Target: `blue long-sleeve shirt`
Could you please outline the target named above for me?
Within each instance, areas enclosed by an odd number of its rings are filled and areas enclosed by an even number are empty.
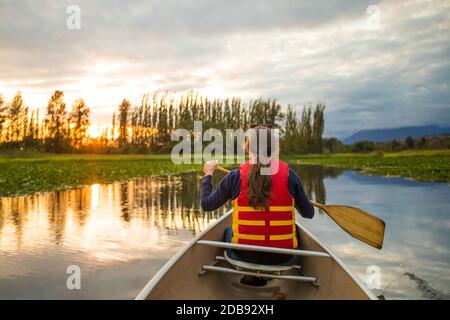
[[[232,170],[232,171],[223,178],[218,185],[215,191],[213,193],[212,180],[212,176],[208,175],[203,178],[201,193],[201,206],[204,211],[212,211],[217,209],[224,205],[227,201],[236,199],[240,192],[241,183],[240,178],[240,169]],[[294,200],[296,209],[300,212],[301,216],[305,218],[312,218],[314,215],[314,209],[303,189],[300,179],[294,170],[289,168],[288,189]]]

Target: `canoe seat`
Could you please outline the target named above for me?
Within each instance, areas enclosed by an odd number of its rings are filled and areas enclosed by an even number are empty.
[[[230,264],[239,270],[241,269],[255,271],[262,271],[272,273],[279,273],[281,272],[290,270],[295,268],[299,270],[300,266],[294,264],[290,265],[266,265],[251,263],[230,258],[225,249],[224,256],[225,260]]]

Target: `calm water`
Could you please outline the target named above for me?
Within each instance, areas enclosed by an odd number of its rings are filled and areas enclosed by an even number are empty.
[[[57,298],[63,299],[80,298],[133,298],[153,274],[195,235],[224,213],[226,209],[207,214],[199,210],[200,175],[187,174],[179,176],[155,177],[102,185],[97,184],[75,190],[42,194],[32,196],[0,199],[0,299]],[[381,284],[377,294],[383,293],[387,299],[409,298],[432,299],[449,298],[450,284],[450,188],[449,184],[419,183],[402,179],[365,176],[349,171],[311,166],[302,166],[296,168],[309,195],[313,195],[321,202],[345,204],[361,207],[383,219],[387,225],[384,249],[380,251],[360,243],[349,236],[338,227],[324,214],[317,214],[313,220],[302,219],[303,224],[343,259],[362,280],[366,281],[368,267],[374,265],[379,267]],[[66,289],[67,267],[75,264],[81,268],[81,290]]]

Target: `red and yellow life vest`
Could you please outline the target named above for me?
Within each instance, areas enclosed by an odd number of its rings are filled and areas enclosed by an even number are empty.
[[[284,248],[297,248],[298,244],[296,234],[294,201],[289,192],[288,187],[288,166],[285,162],[277,160],[272,161],[278,161],[278,171],[272,175],[272,184],[271,197],[269,203],[269,207],[265,209],[256,209],[249,205],[247,192],[248,186],[247,178],[251,168],[251,166],[248,161],[240,166],[240,173],[241,187],[239,196],[233,202],[234,208],[232,217],[233,243],[273,247]]]

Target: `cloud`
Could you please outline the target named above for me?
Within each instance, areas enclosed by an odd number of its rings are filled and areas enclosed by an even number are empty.
[[[380,27],[370,31],[366,26],[368,1],[329,1],[325,2],[295,1],[133,1],[3,1],[0,5],[0,90],[9,98],[18,89],[22,90],[29,104],[43,107],[54,89],[64,89],[68,101],[82,95],[98,114],[108,114],[123,97],[138,99],[141,94],[157,89],[182,91],[192,88],[219,95],[239,95],[247,99],[263,96],[276,98],[284,104],[293,104],[300,113],[303,103],[323,101],[327,103],[326,134],[342,137],[362,128],[387,127],[433,123],[444,125],[450,123],[450,94],[448,89],[450,78],[450,49],[448,37],[450,22],[448,1],[387,1],[378,3],[381,14]],[[66,9],[69,4],[79,5],[81,10],[81,30],[67,30],[66,25]]]

